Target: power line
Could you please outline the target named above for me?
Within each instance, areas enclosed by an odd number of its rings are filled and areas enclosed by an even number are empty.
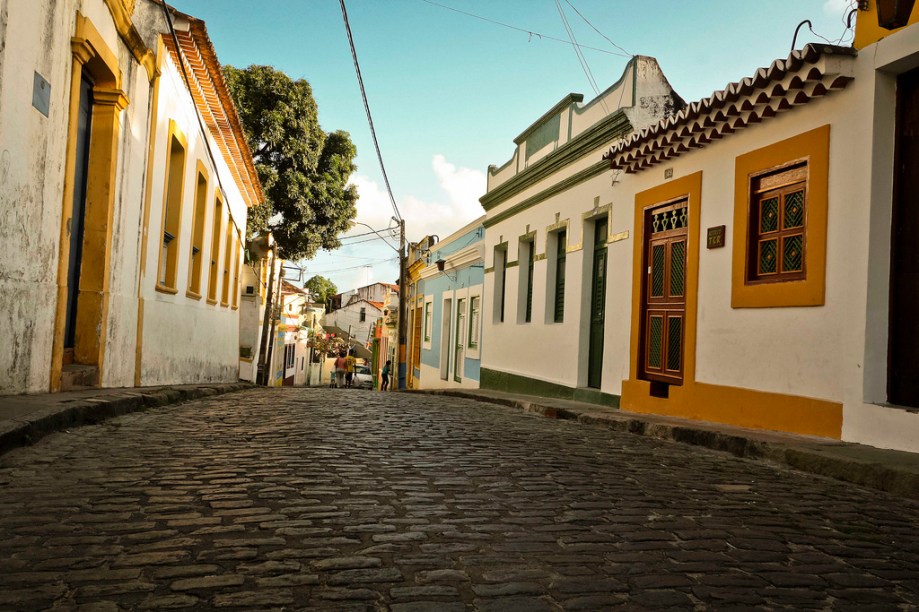
[[[513,30],[527,34],[531,37],[536,36],[537,38],[544,39],[571,45],[580,48],[618,56],[631,57],[631,54],[617,52],[584,45],[580,45],[571,41],[544,34],[518,27],[492,19],[488,18],[439,3],[432,0],[421,0],[428,4],[464,15]]]
[[[596,96],[600,96],[600,91],[598,86],[587,62],[577,44],[577,40],[569,23],[559,0],[555,0],[556,5],[564,27],[572,43],[573,49],[576,55],[582,70],[587,78],[589,84],[594,91]],[[601,104],[606,112],[606,115],[610,113],[603,100],[600,100]]]
[[[613,46],[632,58],[634,55],[630,53],[607,37],[606,35],[597,28],[574,6],[570,0],[564,0],[585,23],[586,23],[598,34],[609,42]]]
[[[344,0],[339,0],[356,74],[367,117],[372,138],[379,162],[381,170],[387,190],[396,218],[401,221],[402,218],[396,203],[385,168],[381,152],[375,130],[358,60],[356,50]]]
[[[345,247],[373,241],[376,240],[389,240],[384,236],[377,236],[365,239],[354,242],[342,243],[341,246]],[[395,248],[387,242],[383,242],[392,248]]]
[[[341,240],[351,238],[361,237],[370,235],[379,234],[376,230],[372,230],[372,231],[359,234],[343,235],[338,238]]]
[[[334,252],[329,251],[324,256],[326,257],[341,258],[368,261],[383,261],[389,258],[365,257],[361,257],[345,255]]]
[[[377,264],[372,265],[368,264],[357,265],[343,268],[339,268],[328,270],[310,270],[308,271],[314,275],[320,274],[328,274],[347,271],[355,269],[370,267],[374,267],[383,263],[393,262],[397,260],[397,256],[383,260]]]

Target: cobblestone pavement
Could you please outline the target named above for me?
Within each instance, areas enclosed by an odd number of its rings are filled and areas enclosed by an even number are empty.
[[[253,390],[120,417],[106,423],[49,436],[36,445],[0,456],[0,609],[152,609],[169,608],[465,610],[650,609],[668,608],[915,609],[919,604],[919,504],[837,482],[696,448],[526,415],[513,410],[460,399],[346,390]]]

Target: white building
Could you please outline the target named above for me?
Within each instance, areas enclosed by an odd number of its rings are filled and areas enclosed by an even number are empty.
[[[671,88],[654,58],[638,56],[629,61],[620,80],[585,105],[581,94],[570,94],[546,112],[514,140],[516,147],[510,160],[500,167],[488,167],[487,193],[480,199],[486,211],[484,247],[485,271],[480,387],[564,397],[616,404],[621,376],[612,361],[602,359],[613,328],[603,329],[603,298],[608,284],[615,286],[616,278],[607,278],[605,261],[598,261],[597,283],[590,283],[595,256],[605,254],[604,248],[594,249],[594,237],[600,227],[604,245],[629,238],[620,218],[611,218],[610,184],[615,176],[601,157],[614,141],[677,113],[684,104]]]
[[[0,393],[40,392],[68,388],[237,380],[237,290],[239,238],[245,228],[246,208],[262,198],[254,167],[202,22],[173,11],[170,15],[184,49],[191,54],[182,73],[163,6],[151,0],[38,0],[5,4],[0,59],[4,75],[0,98],[0,230],[7,254],[0,261],[0,334],[8,348],[0,357]]]
[[[485,295],[507,295],[504,324],[499,321],[499,299],[492,300],[484,366],[552,385],[578,390],[591,384],[588,337],[601,312],[600,401],[634,411],[826,437],[915,452],[919,450],[919,323],[919,294],[914,273],[919,232],[918,188],[919,146],[913,126],[919,125],[919,10],[914,10],[909,25],[891,32],[880,29],[874,4],[858,14],[855,49],[812,44],[660,122],[607,147],[606,163],[612,179],[587,190],[582,182],[568,189],[567,206],[544,195],[553,185],[544,183],[488,209],[486,265],[495,266]],[[548,316],[554,295],[551,273],[561,253],[551,235],[566,231],[565,320],[572,304],[577,325],[554,328]],[[516,358],[505,348],[519,345],[523,337],[544,338],[554,358],[532,357],[536,351],[518,350]],[[533,270],[533,321],[521,317],[527,266]]]
[[[372,339],[371,330],[378,319],[384,316],[384,310],[394,311],[398,310],[398,289],[396,285],[378,282],[370,285],[338,294],[332,298],[332,309],[324,316],[323,325],[337,327],[346,332],[356,341],[364,346],[368,346]]]

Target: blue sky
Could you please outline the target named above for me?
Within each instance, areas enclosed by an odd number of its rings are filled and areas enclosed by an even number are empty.
[[[513,153],[513,138],[569,92],[583,93],[587,102],[595,96],[571,46],[490,23],[437,6],[434,2],[536,33],[568,40],[556,0],[345,0],[376,129],[393,192],[407,224],[410,242],[432,232],[443,237],[484,213],[476,201],[484,192],[486,166],[503,164]],[[619,79],[628,59],[573,11],[572,5],[599,31],[629,53],[655,56],[674,89],[688,102],[696,101],[789,53],[796,24],[810,18],[816,33],[834,42],[844,35],[848,0],[558,0],[579,44],[603,50],[583,49],[588,65],[601,91]],[[358,220],[383,229],[392,215],[360,97],[338,0],[171,0],[176,8],[204,20],[222,63],[235,65],[268,64],[311,83],[324,130],[347,130],[358,148],[357,171],[352,180],[359,190]],[[374,281],[392,282],[399,276],[394,251],[377,240],[355,244],[303,263],[307,277],[317,273],[329,277],[343,290]],[[797,46],[822,40],[803,27]],[[357,225],[350,234],[365,233],[367,228]]]

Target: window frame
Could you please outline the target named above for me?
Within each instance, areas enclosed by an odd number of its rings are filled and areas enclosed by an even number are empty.
[[[158,241],[159,253],[155,289],[160,292],[172,294],[178,293],[178,268],[181,240],[186,168],[189,159],[187,139],[174,120],[170,119],[166,143],[166,149],[161,217],[162,239]]]
[[[734,223],[732,235],[732,267],[731,308],[764,308],[810,306],[821,306],[825,304],[829,161],[830,147],[830,125],[825,125],[738,156],[735,161]],[[751,200],[755,179],[774,170],[805,161],[808,169],[806,184],[806,226],[804,232],[805,253],[803,267],[806,273],[804,278],[785,280],[781,282],[748,282],[748,257],[751,217]]]
[[[784,282],[806,279],[807,225],[807,181],[809,169],[806,160],[798,160],[751,176],[751,192],[749,198],[750,233],[748,237],[746,284]],[[787,196],[803,191],[803,209],[801,225],[790,228],[785,227],[785,204]],[[795,236],[801,236],[802,259],[800,270],[783,271],[785,254],[784,241]],[[758,268],[760,263],[762,244],[772,239],[777,241],[775,272],[760,272]],[[777,227],[773,230],[763,231],[761,213],[763,203],[773,197],[778,198],[776,218]]]
[[[434,294],[429,295],[425,295],[423,299],[423,314],[424,318],[422,330],[422,346],[423,350],[431,350],[433,342],[433,329],[434,307]]]
[[[220,262],[221,236],[223,228],[223,219],[224,199],[219,189],[215,191],[211,232],[211,243],[209,253],[210,258],[208,268],[208,290],[206,302],[212,306],[217,304],[218,285],[220,277]]]
[[[207,169],[202,162],[198,159],[195,177],[194,206],[192,210],[192,229],[189,250],[188,280],[186,294],[190,298],[200,300],[201,296],[205,234],[205,229],[210,192],[210,186]]]
[[[493,265],[494,269],[493,275],[494,289],[493,293],[495,297],[493,301],[493,323],[498,324],[504,324],[506,316],[506,307],[508,255],[508,242],[502,242],[494,247],[493,255],[494,259]]]
[[[483,329],[484,315],[483,310],[484,304],[483,283],[469,287],[467,292],[468,302],[467,310],[468,314],[467,320],[466,341],[466,359],[481,360],[481,350],[483,335]],[[477,321],[474,321],[472,315],[472,304],[477,300],[478,303]],[[473,325],[477,326],[475,330],[477,335],[474,344],[470,341],[473,339]]]
[[[568,234],[567,229],[560,229],[554,233],[555,244],[553,289],[552,312],[552,323],[564,323],[565,297],[565,288],[567,257]]]

